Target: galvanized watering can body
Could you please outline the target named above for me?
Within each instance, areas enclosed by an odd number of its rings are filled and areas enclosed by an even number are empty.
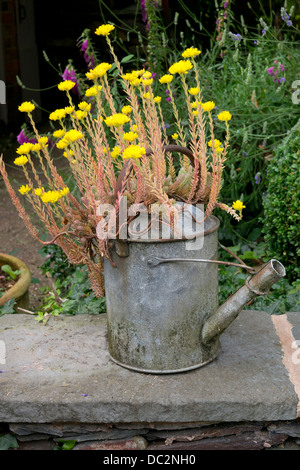
[[[219,340],[208,347],[200,343],[200,335],[204,322],[218,308],[218,264],[188,263],[163,263],[155,267],[149,263],[158,256],[167,259],[176,257],[189,259],[194,258],[216,259],[218,250],[217,230],[219,225],[219,220],[212,216],[205,224],[205,240],[200,250],[186,250],[186,240],[152,241],[128,241],[129,256],[121,257],[113,251],[112,255],[116,268],[109,261],[105,262],[104,273],[107,303],[107,314],[109,353],[113,361],[119,364],[142,372],[163,373],[179,372],[195,368],[205,364],[215,358],[219,349]]]
[[[216,217],[212,216],[205,221],[204,232],[204,241],[202,249],[186,250],[186,240],[151,241],[141,240],[127,240],[128,256],[119,256],[116,249],[112,251],[113,266],[109,260],[105,260],[104,269],[107,309],[108,345],[110,358],[116,363],[122,366],[139,372],[159,374],[182,372],[203,366],[216,358],[220,350],[220,335],[236,317],[246,303],[259,295],[266,294],[271,285],[285,275],[285,269],[279,261],[271,260],[220,307],[218,299],[218,232],[219,222]]]

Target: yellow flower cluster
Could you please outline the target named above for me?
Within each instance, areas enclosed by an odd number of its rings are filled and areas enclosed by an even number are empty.
[[[61,198],[67,194],[69,193],[69,188],[65,187],[64,189],[60,191],[54,190],[44,191],[39,189],[35,190],[35,194],[39,196],[44,203],[55,203]]]
[[[194,96],[198,94],[199,92],[199,88],[197,87],[193,87],[192,89],[191,87],[188,91],[190,94]]]
[[[65,109],[58,109],[49,114],[49,119],[54,121],[58,120],[62,120],[66,115],[67,114]]]
[[[187,49],[182,53],[182,57],[187,58],[192,58],[201,54],[201,51],[194,47],[191,47]]]
[[[129,82],[132,86],[136,86],[140,84],[142,80],[140,77],[144,72],[143,70],[134,70],[131,72],[127,73],[124,75],[122,75],[123,80],[125,80]]]
[[[58,85],[58,89],[62,91],[68,91],[72,89],[75,85],[75,82],[74,82],[70,80],[66,80],[64,81],[59,83]]]
[[[108,36],[112,30],[113,31],[115,28],[116,27],[110,24],[103,24],[96,29],[95,34],[99,36]]]
[[[27,102],[23,102],[18,108],[20,112],[25,112],[30,113],[35,109],[35,105],[33,103],[26,101]]]
[[[231,119],[232,115],[228,111],[224,111],[218,114],[218,119],[221,121],[229,121]]]
[[[122,126],[126,123],[130,121],[129,117],[121,113],[117,113],[115,114],[110,116],[106,118],[104,122],[109,126],[113,126],[118,127]]]
[[[31,189],[28,185],[27,183],[26,185],[22,185],[19,189],[20,194],[24,195],[25,194],[31,191]]]
[[[128,105],[126,106],[124,106],[121,111],[122,111],[122,114],[126,114],[126,115],[131,113],[132,111],[132,107]]]
[[[187,74],[189,70],[191,70],[193,66],[191,62],[188,60],[180,60],[179,62],[172,64],[169,68],[169,73],[173,75],[177,73],[182,74]]]
[[[232,203],[234,204],[232,205],[233,209],[240,211],[243,211],[241,210],[247,207],[243,204],[243,202],[239,200],[238,200]]]
[[[124,150],[122,155],[123,159],[131,159],[129,158],[138,159],[142,157],[142,156],[146,154],[146,152],[145,148],[138,145],[131,145]]]
[[[138,134],[135,132],[130,131],[126,133],[125,132],[124,137],[123,135],[125,141],[131,142],[136,139],[138,138]]]
[[[62,149],[66,147],[71,143],[73,143],[77,141],[78,140],[83,138],[83,133],[75,129],[71,129],[65,133],[61,140],[57,142],[56,146],[58,147],[56,148]]]
[[[85,93],[85,97],[86,96],[88,97],[97,96],[98,92],[102,90],[102,86],[100,85],[96,86],[93,86],[87,89]]]
[[[121,151],[119,147],[117,146],[115,146],[111,152],[111,156],[112,158],[116,158],[120,155]]]
[[[203,111],[209,112],[213,109],[215,108],[215,103],[213,101],[210,101],[206,102],[201,104],[201,105],[203,109]]]
[[[16,151],[19,155],[28,154],[33,148],[34,144],[33,144],[29,142],[25,142],[25,143],[20,145]]]
[[[162,84],[166,84],[170,83],[173,79],[173,75],[167,74],[163,75],[159,80],[160,83]]]
[[[160,103],[161,101],[161,97],[159,96],[155,96],[154,99],[155,104],[156,103]]]
[[[94,69],[90,69],[90,71],[86,73],[87,78],[93,80],[95,80],[100,77],[103,77],[112,66],[111,64],[107,63],[99,63]]]
[[[26,155],[20,155],[22,156],[18,157],[14,160],[14,164],[18,166],[24,166],[28,161],[28,157],[27,159]]]

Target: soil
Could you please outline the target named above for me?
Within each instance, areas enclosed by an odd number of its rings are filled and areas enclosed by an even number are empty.
[[[42,246],[28,231],[11,200],[1,174],[0,175],[0,252],[15,256],[27,264],[34,279],[39,279],[40,283],[32,283],[29,290],[30,310],[36,312],[41,302],[43,296],[41,290],[44,286],[49,286],[49,281],[42,273],[40,268],[44,259],[42,255],[39,251]],[[22,168],[14,165],[13,161],[18,156],[15,151],[19,145],[14,134],[0,138],[0,156],[3,152],[3,157],[11,184],[18,194],[18,188],[22,185],[26,183]],[[53,161],[56,162],[58,168],[66,167],[66,159],[54,151],[53,154]],[[45,234],[43,227],[40,227],[40,235]]]
[[[14,286],[15,283],[17,282],[18,278],[15,280],[13,280],[7,276],[6,276],[4,272],[3,271],[3,275],[1,271],[0,272],[0,296],[2,292],[4,292]]]

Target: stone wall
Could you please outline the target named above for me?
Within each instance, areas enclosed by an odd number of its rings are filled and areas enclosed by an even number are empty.
[[[145,450],[149,452],[162,451],[167,454],[175,451],[222,450],[266,450],[277,449],[300,450],[300,420],[293,421],[263,422],[223,423],[177,423],[100,424],[66,423],[37,424],[31,423],[18,423],[8,424],[3,422],[0,426],[0,433],[4,434],[9,433],[16,437],[18,444],[17,450],[53,450],[62,445],[62,441],[76,441],[72,450],[85,450],[130,451]]]

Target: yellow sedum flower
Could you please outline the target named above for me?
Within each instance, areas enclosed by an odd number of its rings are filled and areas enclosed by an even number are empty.
[[[81,110],[77,110],[76,112],[76,116],[78,120],[83,120],[81,119],[85,118],[86,114],[85,112]]]
[[[122,126],[126,123],[130,121],[130,118],[127,116],[121,113],[117,113],[115,114],[110,116],[106,118],[104,122],[109,126],[113,126],[118,127]]]
[[[102,90],[102,86],[100,85],[96,86],[93,86],[87,89],[85,93],[85,97],[86,96],[88,97],[97,96],[98,92]]]
[[[192,58],[201,54],[201,51],[194,47],[191,47],[187,49],[182,53],[182,57],[187,58]]]
[[[14,160],[14,164],[18,166],[24,166],[28,161],[28,159],[26,155],[20,155],[22,156],[18,157]]]
[[[177,133],[173,133],[175,134],[172,134],[172,138],[175,140],[179,139],[177,138],[179,137]]]
[[[153,79],[151,78],[147,79],[143,79],[142,81],[142,85],[146,87],[151,85],[153,83]]]
[[[68,146],[70,142],[64,138],[63,138],[56,143],[56,147],[59,149],[63,149],[67,147]]]
[[[238,200],[234,202],[233,203],[232,205],[233,209],[240,211],[246,207],[243,203],[242,201]]]
[[[217,139],[214,139],[214,146],[216,149],[221,146],[221,142]],[[212,141],[211,139],[208,143],[208,146],[211,147],[212,147]]]
[[[26,101],[27,102],[23,102],[18,108],[20,112],[25,112],[30,113],[35,109],[35,105],[33,103]]]
[[[41,196],[44,191],[44,188],[36,188],[34,191],[35,195],[40,196]]]
[[[131,145],[125,149],[122,155],[123,159],[131,159],[129,158],[138,159],[142,157],[142,156],[146,154],[146,152],[145,148],[138,145]]]
[[[193,67],[192,63],[188,60],[180,60],[180,61],[170,66],[169,70],[170,74],[174,75],[174,74],[178,73],[179,74],[187,74],[189,70],[191,70]]]
[[[93,69],[86,73],[87,78],[93,80],[95,80],[100,77],[103,77],[112,66],[111,64],[107,63],[100,63]]]
[[[38,139],[38,143],[43,146],[44,144],[45,146],[48,142],[48,138],[47,136],[43,136],[39,138]]]
[[[132,107],[128,105],[124,106],[123,105],[121,112],[122,110],[122,114],[126,114],[126,115],[131,113],[132,111]]]
[[[199,89],[198,87],[195,87],[191,88],[188,90],[189,94],[193,95],[194,96],[198,94],[199,93]]]
[[[60,195],[63,196],[67,195],[69,193],[69,189],[70,188],[66,187],[64,188],[60,191]]]
[[[32,151],[36,152],[36,153],[40,152],[40,151],[42,147],[40,143],[35,143],[34,145],[33,143]]]
[[[112,158],[116,158],[120,155],[121,151],[119,147],[117,146],[115,146],[111,152],[111,156]]]
[[[63,129],[59,129],[53,132],[53,136],[56,138],[62,138],[65,134],[65,130]]]
[[[83,111],[88,112],[91,110],[91,104],[84,101],[78,104],[79,109]]]
[[[23,184],[19,189],[20,194],[24,195],[25,194],[31,191],[31,189],[28,185],[27,183],[25,186]]]
[[[27,154],[31,153],[30,152],[33,148],[34,144],[33,144],[29,142],[24,142],[26,143],[21,144],[16,151],[19,155]]]
[[[67,114],[65,109],[58,109],[54,111],[49,115],[49,119],[54,121],[58,120],[62,120],[66,115]]]
[[[49,191],[43,192],[40,197],[43,203],[55,203],[62,197],[60,191],[51,190]]]
[[[123,135],[125,141],[131,142],[136,139],[138,138],[138,134],[135,132],[130,131],[126,133],[125,132],[124,137]]]
[[[222,111],[222,112],[217,115],[219,116],[217,116],[220,121],[229,121],[232,117],[233,116],[229,113],[231,112],[226,111]]]
[[[83,138],[83,133],[75,129],[72,129],[65,133],[64,139],[71,142],[76,142],[78,140]]]
[[[215,103],[213,101],[209,101],[201,104],[203,109],[203,111],[209,112],[213,109],[215,108]]]
[[[159,96],[155,96],[154,98],[154,102],[158,104],[159,103],[161,102],[161,97]]]
[[[58,89],[62,91],[68,91],[72,89],[75,85],[75,82],[74,82],[70,80],[66,80],[64,81],[59,83],[58,85]]]
[[[116,27],[111,24],[103,24],[96,29],[95,34],[99,36],[108,36],[112,30],[113,31],[115,29],[115,28]]]
[[[159,82],[162,84],[167,84],[171,83],[173,79],[173,75],[167,74],[163,75],[159,80]]]

